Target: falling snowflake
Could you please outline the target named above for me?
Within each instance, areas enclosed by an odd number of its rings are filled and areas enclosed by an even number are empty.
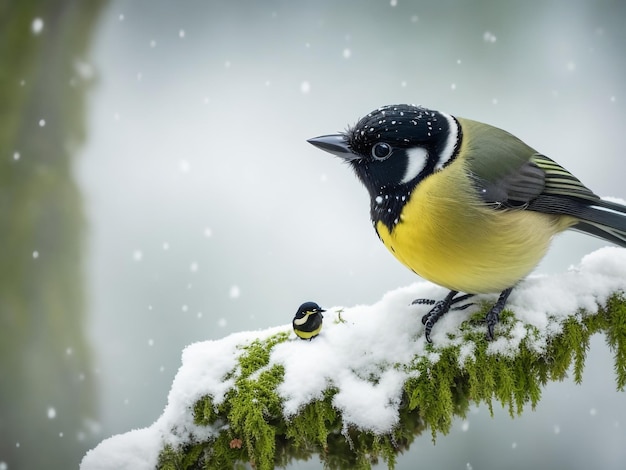
[[[495,43],[497,39],[495,35],[489,31],[486,31],[483,35],[483,41],[487,43]]]
[[[188,161],[183,159],[179,163],[179,169],[182,173],[186,173],[189,172],[190,168],[190,165]]]
[[[32,31],[35,35],[39,35],[42,31],[44,26],[44,22],[41,18],[37,17],[33,21],[31,25],[31,29]]]
[[[236,285],[232,285],[229,291],[229,297],[232,299],[236,299],[240,297],[241,293],[240,288]]]

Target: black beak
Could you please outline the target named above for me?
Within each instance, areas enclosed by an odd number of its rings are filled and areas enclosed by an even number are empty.
[[[336,134],[332,135],[327,135],[309,139],[306,141],[319,148],[343,159],[349,161],[360,159],[361,157],[353,153],[349,147],[344,135],[340,134]]]

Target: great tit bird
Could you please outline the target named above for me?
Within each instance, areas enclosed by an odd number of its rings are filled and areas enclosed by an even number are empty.
[[[435,304],[422,319],[427,342],[435,322],[448,311],[465,308],[453,306],[475,294],[500,293],[498,300],[486,315],[487,337],[493,339],[495,326],[513,287],[535,267],[545,254],[554,235],[567,229],[574,229],[626,247],[626,206],[601,199],[559,164],[538,152],[508,132],[486,124],[413,105],[386,105],[373,111],[343,133],[312,138],[308,142],[347,161],[368,191],[371,199],[371,219],[379,238],[398,260],[418,275],[451,290],[445,298],[437,302],[421,299],[414,302]]]
[[[297,336],[304,340],[313,338],[319,334],[322,328],[323,317],[322,312],[326,312],[316,302],[304,302],[298,309],[292,322],[293,328]]]

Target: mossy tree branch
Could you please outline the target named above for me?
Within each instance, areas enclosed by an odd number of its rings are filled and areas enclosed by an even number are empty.
[[[617,388],[622,391],[626,386],[626,298],[623,292],[617,292],[596,312],[577,311],[564,321],[560,333],[549,337],[545,348],[539,353],[530,341],[540,334],[533,326],[527,325],[527,336],[513,354],[493,353],[480,329],[463,326],[462,343],[440,348],[429,346],[428,350],[437,360],[428,355],[417,356],[408,364],[391,364],[387,366],[408,371],[410,377],[404,384],[398,424],[389,432],[380,435],[345,424],[339,409],[333,406],[333,398],[338,390],[330,383],[322,397],[303,406],[296,415],[284,418],[278,389],[284,372],[281,366],[269,364],[272,348],[289,339],[290,332],[285,331],[244,346],[236,368],[224,380],[234,379],[234,385],[218,404],[208,394],[196,402],[192,409],[195,425],[210,427],[216,431],[211,438],[198,442],[192,439],[185,445],[175,448],[166,445],[160,454],[158,467],[165,470],[182,469],[212,469],[235,468],[250,463],[254,468],[267,469],[285,465],[294,459],[307,459],[318,453],[326,468],[348,468],[367,469],[381,459],[393,469],[397,453],[407,449],[416,437],[429,427],[433,439],[449,431],[455,417],[465,418],[471,404],[486,403],[493,414],[494,403],[500,403],[513,416],[520,415],[529,403],[533,409],[541,398],[542,387],[550,381],[562,381],[571,369],[575,382],[580,383],[591,336],[603,332],[613,354]],[[510,334],[515,322],[512,312],[506,311],[502,317],[501,335]],[[468,322],[482,318],[486,307]]]

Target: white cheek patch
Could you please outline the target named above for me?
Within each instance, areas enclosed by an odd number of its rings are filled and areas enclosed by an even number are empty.
[[[449,130],[445,145],[439,157],[439,159],[435,167],[436,170],[440,170],[453,158],[457,143],[458,139],[459,130],[457,122],[453,117],[444,113],[440,113],[445,117],[448,122],[449,126]]]
[[[414,147],[406,150],[407,162],[407,166],[401,183],[404,184],[412,180],[420,174],[425,167],[428,157],[428,153],[426,149],[422,147]]]
[[[299,319],[295,319],[294,322],[295,325],[300,326],[304,325],[307,321],[309,317],[310,313],[306,313],[305,316]]]

